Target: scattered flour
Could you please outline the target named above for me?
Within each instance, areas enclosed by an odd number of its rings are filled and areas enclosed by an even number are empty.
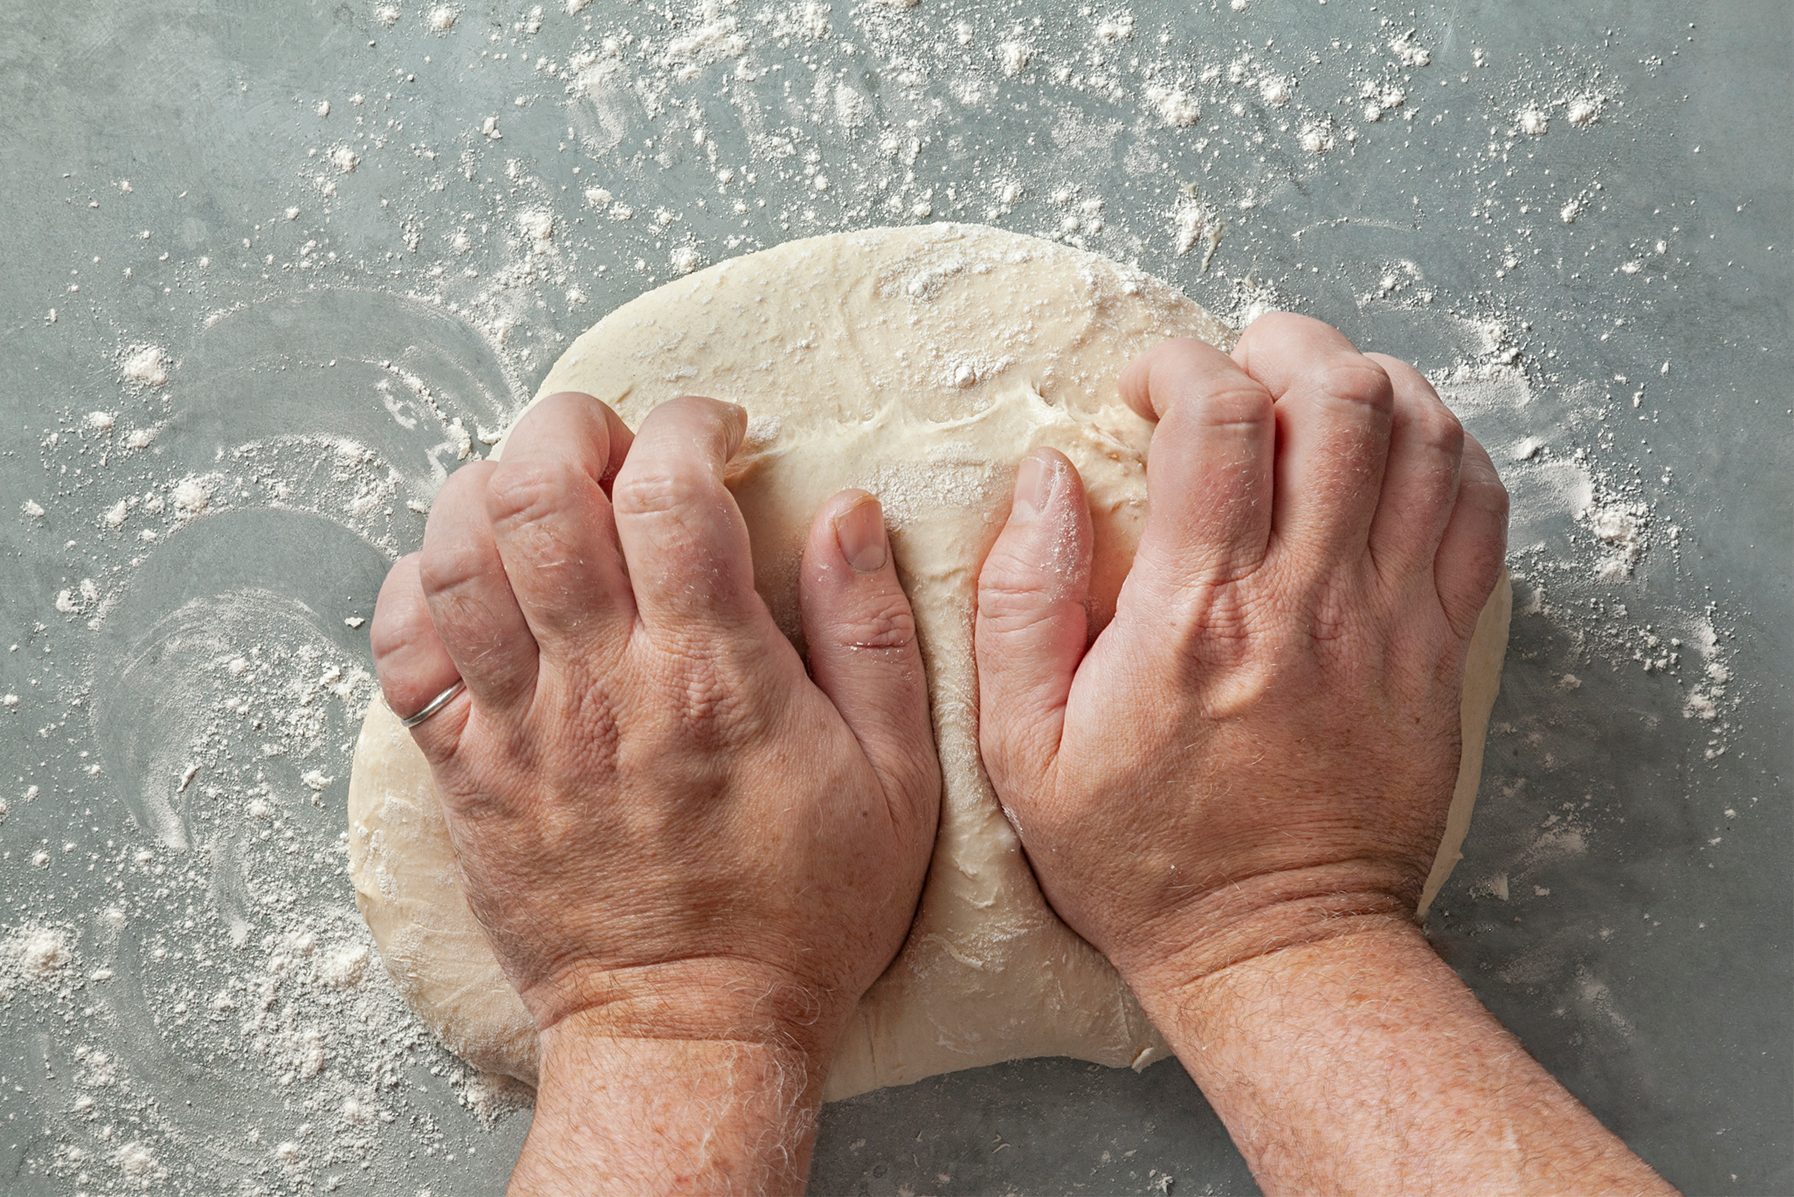
[[[1195,124],[1200,116],[1200,109],[1194,98],[1185,90],[1153,84],[1147,90],[1147,99],[1164,124],[1174,127],[1187,127]]]
[[[748,49],[749,41],[741,31],[739,19],[725,10],[725,6],[716,0],[706,0],[695,9],[695,22],[667,41],[660,61],[678,80],[687,81],[697,77],[705,67],[717,62],[741,57]]]
[[[1402,65],[1410,67],[1424,67],[1431,63],[1431,50],[1416,41],[1416,31],[1409,30],[1392,39],[1389,44],[1389,50]]]
[[[1329,153],[1335,146],[1335,134],[1330,124],[1323,122],[1309,122],[1302,127],[1299,138],[1302,148],[1309,153],[1317,155]]]
[[[1029,42],[1018,40],[1010,40],[999,44],[998,51],[1002,72],[1005,77],[1013,78],[1021,74],[1027,67],[1034,57],[1034,48]]]
[[[151,344],[143,344],[128,349],[123,356],[120,367],[120,374],[126,383],[142,388],[160,388],[166,386],[169,380],[172,362],[166,350],[159,346]]]
[[[69,775],[7,792],[0,835],[21,873],[69,888],[16,902],[0,945],[0,1001],[27,1004],[56,1047],[53,1149],[31,1163],[70,1191],[397,1192],[414,1174],[457,1175],[488,1151],[483,1128],[522,1104],[516,1089],[475,1076],[438,1050],[401,1005],[343,887],[339,803],[354,728],[375,687],[366,669],[367,576],[411,544],[447,470],[486,451],[561,343],[615,300],[761,245],[848,226],[984,218],[1162,272],[1236,324],[1319,293],[1362,296],[1363,316],[1394,313],[1438,359],[1427,365],[1446,399],[1493,451],[1513,494],[1517,627],[1538,655],[1515,662],[1572,705],[1585,702],[1609,666],[1651,675],[1668,696],[1660,714],[1689,721],[1723,757],[1740,695],[1723,606],[1648,622],[1648,581],[1679,570],[1676,488],[1623,465],[1673,375],[1608,383],[1609,361],[1636,368],[1575,313],[1529,310],[1527,278],[1611,232],[1596,159],[1556,173],[1523,159],[1555,120],[1590,150],[1609,145],[1628,111],[1624,90],[1568,52],[1514,74],[1425,15],[1413,31],[1364,15],[1355,36],[1312,49],[1268,38],[1243,0],[1211,40],[1178,40],[1106,4],[1060,23],[895,0],[601,6],[571,0],[463,25],[460,7],[372,6],[377,71],[288,96],[305,140],[280,194],[157,275],[170,311],[166,326],[112,332],[116,355],[48,427],[30,429],[42,469],[13,531],[44,574],[42,629],[10,634],[56,655],[8,677],[0,715],[68,749]],[[1489,149],[1413,172],[1414,262],[1364,259],[1355,244],[1311,228],[1289,249],[1292,185],[1351,183],[1426,126],[1471,115],[1491,125]],[[1493,869],[1485,892],[1514,910],[1548,896],[1536,872],[1599,847],[1599,819],[1552,815],[1526,853]],[[1606,316],[1632,318],[1674,283],[1676,229],[1632,229],[1600,268],[1633,290]],[[220,1131],[140,1065],[150,1041],[208,1069],[239,1107]],[[127,829],[42,838],[35,816],[49,800],[128,808]],[[396,97],[409,77],[486,98],[440,128]],[[1448,226],[1488,285],[1429,283],[1423,246]],[[73,258],[55,329],[108,292],[85,254]],[[939,363],[950,381],[970,383],[1001,359],[998,348]],[[281,430],[232,424],[244,381]],[[416,1098],[417,1085],[447,1085],[467,1114],[448,1119]],[[210,538],[231,519],[261,520],[245,551]],[[944,279],[920,272],[899,284],[915,303],[932,302]],[[976,488],[978,477],[945,471],[891,485]],[[350,218],[391,235],[371,251],[342,236]],[[115,211],[132,193],[110,182],[77,194]],[[1554,730],[1522,717],[1502,735],[1553,744]],[[182,227],[155,227],[151,247],[181,255]],[[360,571],[326,586],[305,585],[338,559]],[[1025,136],[987,116],[1026,115]]]
[[[57,927],[43,926],[27,926],[15,930],[0,946],[0,986],[8,974],[28,980],[45,980],[72,966],[74,962],[74,954],[67,932]]]
[[[190,477],[177,482],[170,493],[170,500],[175,510],[186,515],[196,515],[206,510],[211,504],[213,493],[212,486],[208,479],[201,477]]]
[[[1566,118],[1572,126],[1583,128],[1595,123],[1599,118],[1602,105],[1602,98],[1595,96],[1580,96],[1570,101],[1566,109]]]

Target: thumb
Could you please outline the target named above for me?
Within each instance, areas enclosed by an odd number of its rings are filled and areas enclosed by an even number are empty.
[[[898,580],[879,502],[865,491],[847,490],[831,498],[814,523],[805,550],[798,594],[812,677],[845,721],[886,786],[919,807],[939,790],[939,773],[930,721],[926,682],[911,605]]]
[[[979,576],[975,647],[980,693],[980,742],[986,766],[1001,791],[1012,781],[1041,778],[1051,766],[1059,745],[1071,682],[1087,645],[1087,610],[1092,554],[1092,526],[1081,479],[1072,463],[1056,451],[1038,448],[1023,460],[1017,472],[1015,495],[1008,520],[989,553]]]

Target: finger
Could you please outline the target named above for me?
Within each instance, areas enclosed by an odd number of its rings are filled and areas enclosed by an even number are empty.
[[[1374,353],[1365,355],[1384,369],[1391,381],[1394,400],[1393,424],[1381,495],[1369,535],[1371,553],[1380,570],[1392,575],[1407,575],[1432,563],[1454,506],[1465,441],[1464,427],[1415,368],[1393,357]]]
[[[606,404],[587,394],[566,391],[550,394],[529,407],[502,445],[504,462],[546,455],[565,456],[607,490],[624,461],[634,437],[620,417]]]
[[[646,417],[612,488],[616,522],[640,620],[650,628],[738,622],[765,617],[765,609],[754,590],[748,533],[742,515],[723,481],[724,466],[743,441],[747,414],[740,407],[690,395],[660,405]]]
[[[812,526],[802,562],[799,590],[800,610],[812,677],[857,737],[877,773],[913,805],[939,790],[939,772],[933,745],[926,684],[911,606],[900,584],[878,501],[864,491],[848,490],[829,500]]]
[[[432,507],[420,556],[420,580],[437,632],[470,691],[482,705],[498,710],[518,703],[532,694],[537,670],[537,646],[515,598],[496,544],[488,509],[486,487],[496,467],[488,461],[467,465],[451,475]]]
[[[1388,375],[1335,329],[1318,321],[1287,313],[1272,313],[1257,320],[1243,333],[1234,350],[1234,359],[1276,398],[1279,437],[1272,524],[1276,537],[1318,547],[1332,555],[1365,548],[1381,489],[1393,414],[1393,393]]]
[[[980,739],[985,761],[993,775],[1032,785],[1050,768],[1062,736],[1064,713],[1072,682],[1087,645],[1087,612],[1093,541],[1091,520],[1081,478],[1069,459],[1050,449],[1037,449],[1024,458],[1018,470],[1011,513],[986,558],[979,576],[975,630],[975,654],[979,683]]]
[[[376,671],[387,706],[402,719],[415,714],[459,681],[460,674],[436,630],[423,592],[418,554],[409,554],[397,560],[380,588],[370,629],[370,643]],[[433,760],[451,752],[471,704],[458,699],[413,729],[414,738]]]
[[[1195,584],[1243,577],[1264,559],[1271,530],[1274,433],[1273,402],[1268,392],[1221,351],[1197,340],[1168,341],[1134,360],[1122,375],[1120,387],[1124,399],[1142,415],[1159,420],[1149,451],[1147,521],[1136,560],[1143,581],[1168,583],[1166,593],[1177,593]]]
[[[564,392],[549,396],[529,410],[510,435],[504,454],[487,483],[488,509],[498,549],[520,609],[538,643],[544,647],[565,646],[584,655],[594,637],[630,628],[635,610],[609,500],[601,486],[622,463],[630,441],[614,439],[622,422],[604,405],[587,395]]]
[[[1441,603],[1454,628],[1467,639],[1473,631],[1478,617],[1498,579],[1505,561],[1509,497],[1486,450],[1473,438],[1466,439],[1456,502],[1442,538],[1435,564],[1435,576]]]

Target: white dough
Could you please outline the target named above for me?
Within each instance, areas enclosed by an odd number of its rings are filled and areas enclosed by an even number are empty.
[[[1097,537],[1094,619],[1106,622],[1142,523],[1148,424],[1120,403],[1114,381],[1129,358],[1167,336],[1193,336],[1226,347],[1231,331],[1166,284],[1087,253],[991,228],[948,224],[814,237],[731,261],[671,283],[620,308],[572,344],[538,391],[583,390],[613,405],[633,427],[656,403],[685,392],[739,401],[750,413],[749,441],[729,475],[752,532],[758,586],[781,625],[796,639],[793,580],[806,529],[822,502],[844,486],[865,487],[884,502],[897,562],[917,614],[946,789],[938,839],[916,922],[898,957],[863,1000],[841,1046],[826,1092],[831,1099],[1008,1059],[1057,1054],[1137,1068],[1165,1055],[1165,1046],[1109,965],[1050,911],[979,764],[971,632],[976,572],[1004,514],[1014,463],[1034,444],[1058,447],[1080,467],[1090,492]],[[395,981],[412,1007],[457,1052],[476,1066],[535,1082],[536,1035],[466,906],[427,766],[392,713],[377,702],[369,712],[355,756],[349,802],[351,870],[359,902]],[[1477,629],[1463,699],[1464,752],[1449,826],[1426,891],[1428,901],[1456,861],[1475,797],[1487,720],[1498,683],[1511,598],[1504,580]]]

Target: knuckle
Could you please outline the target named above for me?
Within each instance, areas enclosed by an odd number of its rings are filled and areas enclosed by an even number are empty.
[[[1491,468],[1487,473],[1480,471],[1463,485],[1461,500],[1486,513],[1505,524],[1510,512],[1511,500],[1508,490]]]
[[[421,603],[407,602],[376,613],[370,632],[370,652],[377,665],[419,643],[434,628],[427,608]]]
[[[467,462],[448,476],[432,504],[430,518],[432,522],[449,515],[465,505],[478,505],[479,497],[496,466],[494,462],[487,460]]]
[[[725,458],[730,455],[746,428],[746,411],[738,405],[702,395],[684,394],[667,401],[657,411],[673,427],[680,429],[687,444],[706,455]]]
[[[1233,658],[1254,635],[1261,621],[1261,603],[1233,584],[1198,581],[1178,587],[1162,604],[1164,620],[1173,642],[1185,656],[1207,661]]]
[[[1146,360],[1149,382],[1161,370],[1186,371],[1199,369],[1207,356],[1215,351],[1205,343],[1193,337],[1176,337],[1161,343],[1150,351]],[[1164,381],[1161,375],[1157,381]]]
[[[1306,614],[1309,641],[1322,647],[1342,644],[1358,626],[1358,606],[1336,588],[1328,585],[1311,597]]]
[[[1174,418],[1195,420],[1205,430],[1233,428],[1258,429],[1273,418],[1274,404],[1268,392],[1245,377],[1214,384],[1188,402],[1175,406],[1169,414]],[[1183,416],[1177,416],[1178,412],[1188,412]]]
[[[1009,631],[1027,627],[1048,617],[1052,612],[1056,596],[1040,576],[1013,561],[989,562],[980,577],[977,598],[979,616],[994,623],[1000,630]]]
[[[1317,381],[1322,391],[1337,401],[1382,412],[1391,412],[1393,408],[1393,388],[1388,372],[1380,365],[1361,355],[1339,357],[1320,367]]]
[[[1198,355],[1211,351],[1206,343],[1194,337],[1181,336],[1171,338],[1160,344],[1160,353],[1187,357]]]
[[[1241,342],[1251,341],[1255,343],[1268,338],[1274,340],[1295,333],[1303,328],[1306,318],[1287,311],[1275,310],[1262,313],[1253,320],[1240,335]]]
[[[702,482],[689,471],[665,467],[650,467],[621,473],[613,486],[612,500],[615,511],[624,516],[656,516],[679,510],[703,489]]]
[[[534,410],[523,418],[528,419],[537,412],[548,413],[566,412],[574,416],[585,417],[598,412],[604,406],[592,394],[576,391],[557,391],[546,396],[536,404]]]
[[[1438,393],[1429,380],[1413,364],[1388,354],[1373,351],[1362,354],[1365,358],[1384,369],[1396,387],[1411,391],[1417,398],[1438,402]]]
[[[451,595],[485,579],[492,565],[481,543],[458,538],[426,546],[419,559],[419,579],[426,596],[436,597]]]
[[[1504,524],[1508,519],[1511,507],[1511,497],[1505,486],[1497,478],[1487,486],[1487,502],[1489,511]]]
[[[1465,444],[1466,434],[1461,421],[1451,411],[1438,403],[1430,406],[1416,420],[1416,431],[1423,444],[1454,457],[1461,455]]]
[[[566,463],[547,461],[500,463],[487,484],[488,511],[495,523],[506,525],[534,523],[565,509],[576,490],[577,479],[575,470]]]
[[[873,650],[908,650],[916,641],[916,625],[913,613],[907,601],[899,595],[885,596],[879,603],[852,615],[837,633],[842,644],[849,648]]]
[[[703,645],[677,644],[662,649],[656,671],[657,689],[661,697],[662,713],[677,734],[700,746],[713,747],[733,742],[743,729],[743,687]]]
[[[611,776],[617,772],[621,745],[621,729],[616,710],[608,696],[598,686],[584,686],[571,696],[569,704],[572,725],[580,730],[575,750],[588,765],[592,776]]]

